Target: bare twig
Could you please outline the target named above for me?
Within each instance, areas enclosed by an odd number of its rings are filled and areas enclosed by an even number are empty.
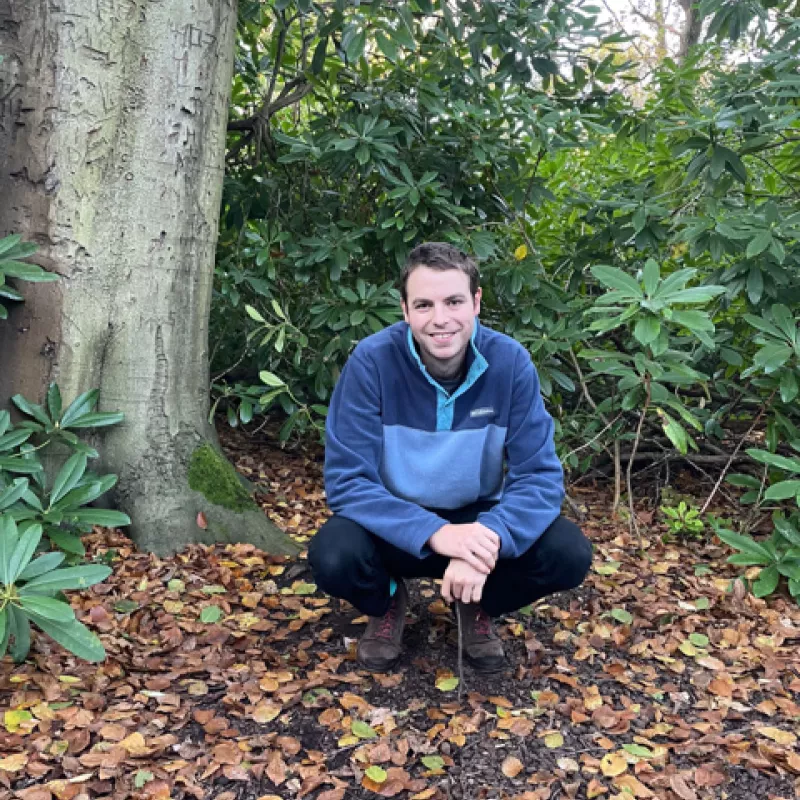
[[[619,441],[615,439],[613,446],[613,455],[609,454],[614,464],[615,472],[615,491],[612,509],[612,515],[616,515],[619,506],[621,495],[621,471],[620,448]],[[597,406],[590,393],[578,360],[573,350],[569,349],[570,357],[574,368],[578,377],[584,397],[595,412],[597,412]],[[610,424],[604,414],[598,412],[601,419],[608,427]]]
[[[465,684],[463,665],[463,629],[461,611],[461,606],[460,602],[456,602],[455,606],[456,610],[457,625],[458,631],[458,655],[457,659],[459,676],[458,695],[458,701],[461,703]]]
[[[722,483],[731,465],[735,459],[740,449],[762,417],[765,412],[769,407],[778,389],[775,389],[764,404],[748,429],[740,439],[729,459],[725,465],[716,483],[701,509],[701,513],[705,513]]]
[[[636,433],[626,473],[626,479],[631,529],[637,534],[640,550],[644,550],[643,540],[636,516],[631,478],[632,474],[632,470],[640,440],[644,422],[651,400],[651,377],[648,372],[645,376],[645,386],[646,394],[645,403],[641,411]]]

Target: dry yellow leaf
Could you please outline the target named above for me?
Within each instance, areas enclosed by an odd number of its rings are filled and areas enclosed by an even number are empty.
[[[0,770],[7,772],[16,772],[24,768],[28,760],[28,756],[26,753],[22,752],[0,759]]]
[[[521,261],[527,256],[528,250],[526,245],[522,244],[517,247],[514,252],[514,255],[517,261]]]
[[[253,720],[261,724],[265,724],[277,718],[284,708],[276,703],[266,702],[261,702],[254,707],[251,714]]]
[[[786,731],[773,727],[761,727],[756,729],[758,733],[770,739],[783,746],[790,746],[795,744],[797,740],[796,735],[788,731]]]
[[[146,755],[150,753],[150,748],[147,747],[144,736],[141,733],[135,732],[119,742],[119,745],[125,749],[129,755],[136,757]]]
[[[544,742],[547,747],[553,749],[563,746],[564,742],[563,735],[558,732],[548,733],[544,738]]]
[[[600,767],[603,774],[607,777],[615,777],[620,775],[627,771],[628,767],[627,759],[625,754],[620,751],[615,753],[608,753],[601,759]]]
[[[502,762],[501,769],[502,773],[507,777],[513,779],[524,769],[524,766],[520,760],[513,756],[509,756]]]

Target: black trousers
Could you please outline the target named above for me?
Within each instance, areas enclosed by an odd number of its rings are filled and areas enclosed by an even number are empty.
[[[418,558],[388,543],[347,518],[335,515],[322,526],[310,543],[308,557],[316,583],[326,593],[348,601],[363,613],[372,616],[382,616],[387,612],[390,602],[390,578],[441,578],[449,562],[447,557],[437,554]],[[558,517],[536,542],[523,554],[513,559],[499,559],[492,573],[488,576],[480,605],[491,617],[507,614],[550,594],[576,587],[584,580],[592,561],[592,545],[576,525],[563,517]],[[493,504],[484,502],[453,510],[436,510],[437,514],[453,524],[474,522],[479,514],[490,509]]]

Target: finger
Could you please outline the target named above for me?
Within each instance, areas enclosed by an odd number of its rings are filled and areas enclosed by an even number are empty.
[[[492,533],[487,533],[484,537],[482,543],[489,547],[496,553],[498,553],[500,548],[500,542],[499,538],[496,534]]]
[[[480,572],[480,573],[488,575],[491,571],[491,567],[485,563],[483,559],[471,551],[468,551],[464,560],[474,569]]]
[[[493,569],[496,563],[496,553],[490,549],[484,546],[480,546],[473,552],[491,569]]]
[[[441,590],[442,595],[445,601],[452,602],[453,599],[451,591],[451,579],[449,575],[445,573],[444,577]]]
[[[462,600],[463,598],[464,588],[463,584],[459,581],[454,581],[453,586],[452,593],[455,600]]]
[[[474,586],[473,595],[473,603],[479,603],[482,597],[483,588],[483,584],[478,584]]]

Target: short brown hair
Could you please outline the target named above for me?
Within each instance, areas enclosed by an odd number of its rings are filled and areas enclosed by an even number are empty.
[[[417,245],[409,255],[400,277],[400,289],[403,302],[407,302],[407,284],[410,274],[418,267],[424,266],[431,269],[443,271],[453,269],[457,269],[468,276],[470,285],[470,292],[474,298],[478,290],[480,277],[476,262],[467,254],[454,246],[447,243],[437,242],[430,242]]]

